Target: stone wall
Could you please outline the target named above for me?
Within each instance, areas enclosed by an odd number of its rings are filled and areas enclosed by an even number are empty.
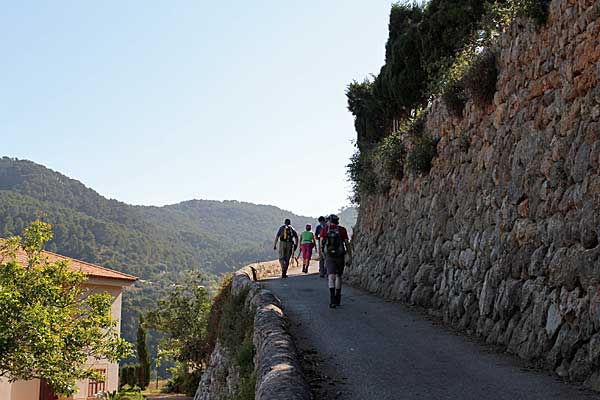
[[[425,307],[448,323],[484,338],[488,342],[505,346],[508,351],[528,360],[535,360],[571,381],[582,382],[600,390],[600,0],[552,0],[548,25],[538,29],[531,23],[523,21],[504,34],[499,44],[498,66],[500,73],[493,105],[482,109],[469,102],[463,119],[451,117],[440,102],[434,102],[427,123],[427,131],[440,140],[431,172],[425,177],[408,176],[393,183],[389,194],[363,197],[354,242],[355,258],[346,275],[349,281],[381,295]]]
[[[231,398],[236,394],[237,388],[240,382],[239,369],[229,353],[223,347],[218,340],[212,352],[208,368],[202,375],[198,388],[193,400],[225,400]]]
[[[287,321],[279,301],[270,291],[262,289],[259,284],[253,281],[253,275],[260,279],[281,274],[278,261],[250,265],[236,272],[232,281],[232,293],[236,294],[248,288],[250,289],[246,301],[246,308],[255,312],[253,341],[256,352],[255,358],[256,384],[255,400],[310,400],[310,389],[306,382],[293,341],[287,330]],[[239,372],[221,344],[217,343],[211,357],[208,369],[203,375],[194,400],[224,400],[234,396],[239,380]]]

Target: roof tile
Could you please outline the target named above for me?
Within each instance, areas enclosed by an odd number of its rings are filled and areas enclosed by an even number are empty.
[[[135,282],[138,278],[132,275],[131,275],[116,271],[100,266],[46,251],[43,251],[43,255],[47,260],[49,262],[55,262],[64,260],[68,261],[68,265],[70,270],[82,272],[89,277],[121,280],[131,282]],[[22,249],[17,254],[17,261],[25,265],[28,263],[28,259],[27,254]],[[0,258],[0,262],[2,262],[3,258]]]

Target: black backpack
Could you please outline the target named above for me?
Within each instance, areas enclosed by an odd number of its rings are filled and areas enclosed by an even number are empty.
[[[326,238],[326,254],[331,257],[341,257],[345,255],[345,249],[343,241],[338,227],[333,228],[330,226],[327,231]]]
[[[293,229],[289,224],[288,226],[284,226],[284,228],[281,237],[280,236],[281,241],[288,242],[293,242]]]

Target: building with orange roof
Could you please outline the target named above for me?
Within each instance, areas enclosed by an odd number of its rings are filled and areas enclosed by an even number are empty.
[[[54,262],[67,259],[70,270],[83,272],[88,278],[83,285],[91,291],[97,293],[109,293],[112,297],[111,313],[113,318],[118,321],[117,328],[120,333],[120,326],[122,302],[122,292],[124,288],[130,286],[136,281],[137,277],[116,271],[97,265],[74,259],[49,252],[42,252],[48,262]],[[102,373],[105,377],[104,383],[87,380],[82,380],[77,382],[78,391],[69,399],[76,400],[96,399],[97,394],[104,391],[111,392],[118,389],[118,376],[119,368],[118,363],[114,363],[104,359],[88,359],[88,365]],[[20,381],[10,382],[4,378],[0,377],[0,400],[56,400],[57,397],[49,386],[40,380]],[[29,261],[24,250],[17,253],[17,260],[24,265]],[[0,264],[4,261],[0,257]]]

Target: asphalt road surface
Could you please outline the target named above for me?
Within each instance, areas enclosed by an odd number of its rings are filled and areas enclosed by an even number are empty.
[[[296,344],[305,358],[309,358],[315,370],[307,373],[317,399],[389,400],[436,399],[476,400],[561,399],[569,400],[588,399],[600,399],[600,395],[564,383],[547,373],[526,368],[524,363],[512,356],[500,353],[493,348],[458,334],[410,308],[346,286],[342,292],[342,307],[335,309],[328,309],[329,294],[325,280],[314,273],[316,265],[311,265],[311,274],[305,275],[295,268],[287,279],[276,278],[263,281],[263,285],[274,292],[281,300],[290,319]],[[315,378],[315,373],[320,374],[323,378]]]

